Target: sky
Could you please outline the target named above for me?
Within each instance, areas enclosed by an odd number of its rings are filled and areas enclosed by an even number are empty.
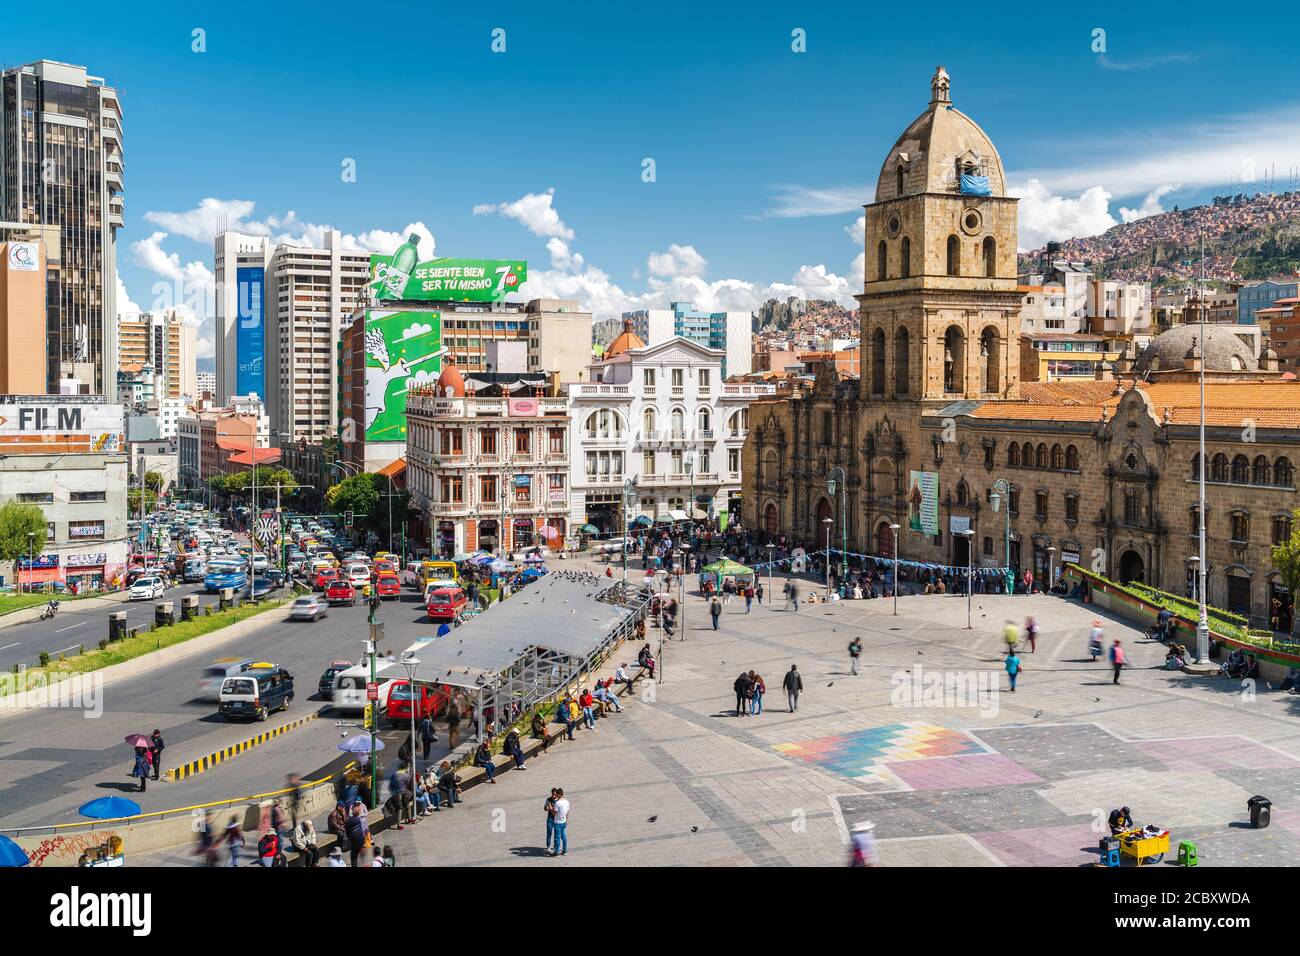
[[[421,236],[421,258],[437,255],[529,260],[524,296],[573,296],[599,318],[683,299],[705,309],[752,309],[771,296],[829,297],[850,305],[862,282],[862,205],[870,201],[881,163],[900,132],[926,107],[935,65],[947,67],[954,105],[980,123],[998,148],[1020,206],[1021,248],[1080,235],[1217,194],[1265,189],[1270,171],[1284,190],[1300,165],[1300,94],[1289,81],[1288,7],[1252,3],[1249,16],[1228,17],[1221,5],[1091,4],[1086,11],[1048,4],[675,3],[421,4],[198,4],[182,12],[126,2],[105,8],[69,0],[57,9],[29,4],[8,10],[0,37],[0,65],[45,58],[81,64],[119,90],[124,113],[125,229],[119,232],[119,305],[126,311],[183,305],[201,322],[199,355],[211,354],[212,238],[219,223],[280,241],[317,241],[325,228],[339,228],[354,247],[388,253],[410,232]]]

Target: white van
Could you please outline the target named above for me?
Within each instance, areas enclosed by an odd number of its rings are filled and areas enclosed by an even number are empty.
[[[363,713],[367,702],[367,685],[370,679],[370,667],[367,660],[362,663],[339,672],[335,677],[332,704],[336,710],[346,713]],[[404,676],[404,670],[394,662],[377,658],[375,671],[379,692],[380,713],[385,709],[388,694],[386,685],[393,680]]]

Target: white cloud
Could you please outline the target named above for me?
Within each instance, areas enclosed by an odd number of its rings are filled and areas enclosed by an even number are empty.
[[[585,263],[584,257],[580,254],[572,251],[568,243],[563,239],[554,236],[549,238],[546,244],[554,268],[566,271],[581,271]]]
[[[513,202],[496,204],[485,203],[475,205],[472,212],[476,215],[486,215],[494,212],[517,221],[536,236],[555,237],[568,241],[573,241],[574,233],[560,218],[553,205],[554,187],[543,193],[530,193]]]
[[[1098,185],[1084,190],[1077,198],[1053,194],[1042,182],[1032,179],[1025,185],[1011,189],[1009,193],[1020,197],[1019,210],[1019,249],[1024,250],[1038,248],[1049,240],[1058,240],[1098,234],[1117,224],[1109,212],[1110,194]]]
[[[811,216],[839,215],[861,209],[864,205],[873,202],[875,188],[865,185],[853,185],[822,188],[810,187],[794,184],[780,184],[774,187],[775,194],[773,198],[775,205],[764,211],[763,216],[773,218],[799,218]]]
[[[1133,209],[1125,207],[1120,208],[1121,219],[1125,224],[1147,217],[1165,212],[1160,201],[1162,197],[1181,188],[1181,184],[1163,184],[1146,195],[1140,207]]]
[[[407,339],[426,334],[432,332],[432,325],[427,323],[414,323],[403,330],[402,338]]]
[[[662,277],[689,276],[703,276],[707,271],[708,261],[691,245],[681,245],[673,243],[666,252],[649,254],[646,267],[651,275]]]
[[[865,215],[859,216],[852,224],[844,227],[846,233],[853,241],[857,246],[864,246],[865,242]]]
[[[168,232],[183,236],[199,243],[210,243],[224,223],[226,228],[254,235],[267,235],[270,230],[268,224],[246,219],[253,213],[255,202],[248,200],[226,200],[213,197],[204,197],[195,208],[181,212],[147,211],[144,215],[144,219]]]
[[[142,310],[131,298],[119,272],[115,275],[116,281],[115,303],[118,317],[138,315]]]

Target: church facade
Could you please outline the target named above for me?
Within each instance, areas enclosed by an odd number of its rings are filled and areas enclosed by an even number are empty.
[[[1012,568],[1020,578],[1028,569],[1040,580],[1072,560],[1117,580],[1139,580],[1181,594],[1188,589],[1198,550],[1199,373],[1206,367],[1208,596],[1212,604],[1250,614],[1256,623],[1290,627],[1290,599],[1270,565],[1270,547],[1289,536],[1297,497],[1293,462],[1300,461],[1300,383],[1279,378],[1271,351],[1257,361],[1226,326],[1182,326],[1157,338],[1138,359],[1117,370],[1105,366],[1094,381],[1023,383],[1019,381],[1020,296],[1016,288],[1017,199],[1007,196],[1002,160],[981,127],[952,106],[948,74],[941,67],[932,79],[930,103],[884,157],[874,202],[866,207],[865,283],[860,297],[862,376],[842,379],[828,364],[812,384],[751,405],[751,427],[744,450],[744,520],[764,536],[784,535],[811,548],[836,547],[887,557],[901,558],[959,567]]]

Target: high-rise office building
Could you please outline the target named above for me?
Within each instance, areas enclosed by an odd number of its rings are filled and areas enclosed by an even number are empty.
[[[226,404],[233,395],[254,394],[266,400],[265,370],[266,358],[265,274],[271,252],[266,237],[245,235],[232,231],[222,231],[214,239],[215,304],[215,394],[218,404]]]
[[[122,110],[117,92],[79,66],[42,60],[0,71],[0,219],[15,224],[58,226],[59,230],[59,270],[51,275],[47,289],[46,384],[49,392],[78,391],[116,395],[116,233],[124,224],[123,197]]]
[[[736,311],[718,312],[706,312],[694,310],[690,302],[673,302],[669,309],[654,309],[625,313],[623,319],[632,321],[635,333],[647,344],[655,345],[674,337],[681,337],[707,348],[720,349],[726,353],[722,365],[722,377],[746,375],[752,371],[752,313]]]
[[[197,374],[195,365],[196,329],[186,323],[181,315],[174,310],[163,312],[121,316],[118,323],[119,367],[148,366],[153,368],[158,396],[169,398],[198,398]]]

